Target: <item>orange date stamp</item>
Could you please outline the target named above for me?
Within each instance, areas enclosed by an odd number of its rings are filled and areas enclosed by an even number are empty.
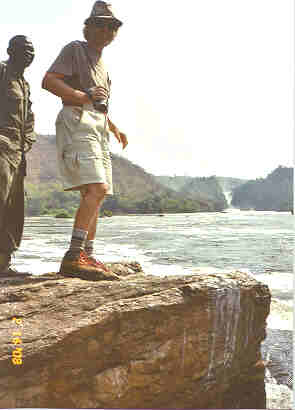
[[[12,342],[11,342],[14,346],[15,347],[12,353],[12,363],[15,365],[22,365],[23,361],[22,360],[23,352],[23,348],[19,346],[22,345],[22,338],[21,340],[22,334],[21,329],[18,328],[17,330],[12,332]],[[14,317],[12,319],[13,323],[19,327],[23,326],[22,325],[22,319]]]

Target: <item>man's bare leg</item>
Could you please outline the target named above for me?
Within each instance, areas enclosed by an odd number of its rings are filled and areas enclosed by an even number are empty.
[[[108,185],[104,184],[89,184],[82,187],[80,191],[81,195],[80,204],[79,208],[76,214],[71,243],[70,248],[64,257],[60,269],[60,273],[66,276],[74,276],[78,273],[87,279],[95,277],[95,281],[98,274],[100,279],[107,280],[120,280],[119,276],[112,272],[100,262],[86,255],[84,247],[89,230],[89,237],[94,237],[96,230],[96,223],[99,209],[108,190]]]
[[[92,257],[94,240],[96,234],[97,222],[101,205],[108,190],[108,185],[104,184],[92,184],[86,186],[81,189],[81,199],[79,208],[76,215],[70,250],[73,249],[72,253],[79,252],[84,249],[84,255],[87,254],[87,262],[93,267],[101,269],[109,275],[111,274],[113,279],[119,280],[118,276],[110,272],[108,268],[101,262]],[[76,238],[80,236],[80,238]]]
[[[88,239],[94,239],[96,231],[96,222],[99,209],[102,204],[108,190],[108,184],[89,184],[84,186],[80,189],[81,197],[80,201],[80,205],[75,216],[74,229],[80,229],[88,232]]]
[[[99,274],[101,279],[114,280],[121,280],[118,276],[110,271],[100,262],[86,254],[85,249],[85,245],[87,237],[94,238],[96,230],[96,225],[99,209],[108,190],[108,185],[104,184],[89,184],[84,186],[80,190],[81,196],[79,209],[77,211],[74,224],[70,247],[63,258],[60,271],[63,275],[69,276],[76,275],[76,273],[82,274],[88,278],[93,274],[95,275]]]
[[[80,205],[76,213],[70,246],[67,256],[70,257],[78,256],[84,250],[85,244],[88,234],[89,229],[91,230],[90,235],[95,234],[93,224],[94,226],[93,218],[94,219],[101,204],[102,203],[108,189],[108,185],[104,184],[89,184],[81,187],[80,191],[81,195],[80,201]]]
[[[88,256],[92,256],[94,252],[94,241],[96,236],[97,224],[99,215],[100,205],[91,222],[90,223],[88,231],[88,234],[85,243],[85,251]]]
[[[101,203],[98,208],[91,222],[90,223],[88,230],[87,240],[94,240],[96,236],[97,224],[99,216],[100,206],[101,208],[102,203]]]

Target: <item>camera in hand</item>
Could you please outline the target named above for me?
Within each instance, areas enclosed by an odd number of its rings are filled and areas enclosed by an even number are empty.
[[[94,99],[92,93],[92,88],[88,88],[90,89],[85,89],[84,91],[88,96],[92,102],[93,105],[95,109],[96,110],[102,113],[106,114],[108,111],[108,100],[106,99]]]
[[[93,101],[93,105],[95,109],[96,110],[102,113],[106,114],[108,111],[108,102],[107,100],[99,99],[100,100],[95,100]]]

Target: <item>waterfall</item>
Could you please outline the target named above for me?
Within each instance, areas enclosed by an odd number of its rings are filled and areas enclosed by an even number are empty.
[[[223,193],[228,203],[229,208],[233,208],[231,204],[232,196],[232,191],[227,191],[223,190]]]
[[[214,301],[210,301],[208,309],[209,316],[209,320],[212,320],[213,329],[210,350],[210,356],[207,377],[209,380],[213,375],[213,369],[216,370],[219,364],[217,357],[217,353],[216,349],[217,341],[220,332],[224,332],[224,328],[225,330],[224,353],[223,362],[224,369],[231,367],[235,358],[237,343],[238,326],[240,319],[241,307],[240,300],[241,298],[240,289],[236,288],[229,288],[226,293],[217,293]],[[253,325],[251,321],[251,326]]]
[[[221,178],[218,178],[219,185],[221,189],[223,194],[225,197],[228,204],[228,208],[233,208],[232,204],[231,206],[232,197],[232,193],[233,185],[225,178],[219,177]]]

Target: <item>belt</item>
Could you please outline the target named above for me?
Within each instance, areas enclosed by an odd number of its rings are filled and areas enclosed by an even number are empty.
[[[104,104],[93,104],[94,109],[99,112],[105,114],[107,114],[108,110],[108,107]],[[63,102],[63,106],[77,106],[82,107],[85,105],[81,104],[75,104],[71,103]]]
[[[63,102],[63,106],[78,106],[83,107],[83,104],[78,104],[74,103],[76,104],[71,103]]]

